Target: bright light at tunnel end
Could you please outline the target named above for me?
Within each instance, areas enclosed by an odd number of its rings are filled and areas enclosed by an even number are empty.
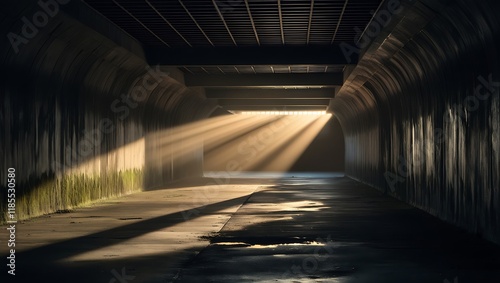
[[[332,114],[325,112],[327,111],[244,111],[238,112],[234,111],[233,113],[235,114],[246,115],[267,115],[288,116],[297,116],[301,115],[314,116],[319,116],[330,115]]]

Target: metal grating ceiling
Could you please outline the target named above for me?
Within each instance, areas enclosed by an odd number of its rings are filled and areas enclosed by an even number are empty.
[[[323,66],[319,65],[288,65],[290,66],[282,65],[273,66],[257,65],[255,66],[241,65],[239,66],[181,66],[182,70],[192,74],[251,74],[294,73],[337,73],[342,72],[345,67],[344,65],[327,65]]]
[[[326,45],[344,42],[353,43],[359,31],[363,31],[372,17],[371,11],[376,11],[382,0],[313,0],[309,1],[295,0],[170,0],[166,1],[154,0],[84,0],[88,4],[138,40],[146,46],[183,47],[285,45]]]
[[[374,12],[378,8],[383,0],[165,0],[82,0],[90,6],[135,38],[149,51],[154,50],[160,54],[170,52],[183,59],[178,61],[188,63],[170,63],[166,60],[166,64],[177,67],[193,80],[199,80],[193,85],[202,85],[212,99],[219,99],[220,105],[228,110],[271,110],[279,108],[297,110],[325,110],[337,89],[331,86],[336,77],[344,72],[345,62],[337,59],[339,50],[335,49],[342,41],[353,45],[372,18]],[[290,80],[295,83],[296,74],[302,76],[309,84],[319,84],[309,89],[289,86]],[[244,50],[238,57],[248,60],[233,60],[235,49]],[[204,63],[195,62],[185,58],[194,58],[190,52],[194,52]],[[276,80],[276,86],[266,88],[269,80]],[[221,85],[204,84],[211,82],[215,77]],[[290,75],[289,80],[277,80],[282,76]],[[278,53],[268,49],[284,48]],[[284,60],[276,59],[281,55]],[[214,60],[205,60],[208,56]],[[179,50],[187,51],[179,54]]]

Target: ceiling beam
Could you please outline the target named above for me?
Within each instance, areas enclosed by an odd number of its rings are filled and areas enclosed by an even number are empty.
[[[349,0],[346,0],[343,7],[341,14],[338,21],[332,38],[331,43],[332,45],[335,42],[336,36],[339,29],[340,25],[342,22],[343,17],[347,7]]]
[[[288,87],[330,87],[341,86],[343,83],[343,73],[277,73],[273,74],[227,74],[223,75],[205,74],[185,74],[185,84],[189,87],[199,86],[204,87]]]
[[[336,93],[336,88],[325,88],[303,89],[259,89],[217,88],[207,88],[205,93],[207,98],[222,99],[269,99],[284,98],[307,99],[317,99],[334,98]]]
[[[235,40],[227,24],[225,19],[218,6],[218,5],[215,0],[212,0],[212,2],[221,20],[225,27],[233,42],[236,47],[238,45]]]
[[[218,104],[222,106],[322,106],[326,107],[330,104],[330,99],[264,99],[266,100],[258,99],[219,99]]]
[[[326,65],[343,65],[349,63],[341,48],[337,45],[328,45],[324,46],[286,46],[234,47],[214,47],[175,48],[155,47],[146,47],[145,52],[149,65],[167,65],[178,66],[201,65],[308,65],[313,65],[317,64]],[[357,62],[357,58],[351,57],[352,61]]]
[[[174,30],[179,37],[183,39],[183,40],[188,46],[192,47],[192,46],[188,40],[169,22],[156,8],[155,6],[151,4],[148,0],[145,0],[145,1],[150,7],[150,8],[154,10],[157,15],[161,17],[164,22],[173,30]]]
[[[167,43],[154,32],[147,26],[129,11],[124,7],[117,2],[116,0],[112,0],[114,3],[116,5],[125,12],[136,21],[145,29],[149,32],[165,45],[168,47],[170,47],[171,46]]]
[[[260,42],[259,36],[257,31],[256,28],[251,11],[249,5],[248,0],[245,0],[245,3],[248,15],[254,32],[256,39],[257,42],[259,46],[261,45]]]
[[[240,111],[324,111],[328,108],[327,107],[322,105],[318,106],[271,106],[267,105],[257,106],[240,106],[236,105],[234,106],[223,106],[223,108],[227,110]]]
[[[308,23],[307,35],[306,44],[309,44],[310,40],[310,35],[312,23],[313,16],[314,10],[314,0],[311,0],[310,11]]]
[[[204,36],[211,45],[214,46],[214,44],[202,28],[196,20],[191,13],[187,8],[182,1],[183,0],[178,0],[178,1],[181,5],[185,11],[198,28],[199,30]]]
[[[278,0],[278,9],[279,15],[280,31],[282,43],[283,45],[285,44],[285,40],[283,24],[282,8],[281,4],[281,0]]]

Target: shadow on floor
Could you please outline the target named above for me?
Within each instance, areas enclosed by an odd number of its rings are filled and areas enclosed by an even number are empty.
[[[235,214],[220,233],[211,238],[211,245],[203,250],[182,272],[178,282],[236,282],[430,282],[481,282],[500,282],[500,247],[465,232],[404,203],[383,195],[378,191],[347,178],[331,179],[330,184],[316,185],[288,183],[254,193],[241,209]]]

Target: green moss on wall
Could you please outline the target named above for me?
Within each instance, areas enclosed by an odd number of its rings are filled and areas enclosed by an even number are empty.
[[[19,184],[16,189],[16,212],[17,220],[23,220],[42,215],[61,211],[65,211],[90,204],[93,202],[104,199],[112,198],[143,190],[143,170],[137,169],[132,169],[124,171],[115,172],[92,176],[81,174],[68,175],[57,178],[56,177],[33,180],[28,183],[23,185]],[[0,208],[2,212],[0,224],[5,224],[7,219],[7,188],[2,188]]]

